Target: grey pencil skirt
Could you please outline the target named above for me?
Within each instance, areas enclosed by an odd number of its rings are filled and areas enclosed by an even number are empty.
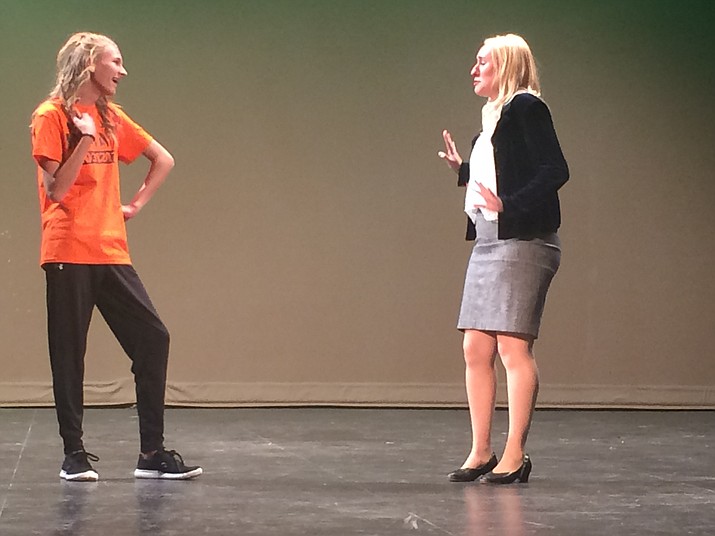
[[[558,235],[553,233],[528,239],[511,239],[501,240],[497,238],[498,223],[485,220],[480,211],[476,220],[477,236],[467,268],[457,328],[461,330],[472,329],[484,331],[506,332],[527,335],[537,339],[548,288],[560,264],[561,250]]]

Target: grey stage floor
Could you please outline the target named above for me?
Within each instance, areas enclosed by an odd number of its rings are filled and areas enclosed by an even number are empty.
[[[715,412],[685,412],[537,411],[529,445],[535,468],[529,484],[497,487],[481,484],[452,484],[444,476],[463,461],[469,441],[468,414],[463,410],[307,409],[171,409],[167,411],[167,447],[179,450],[189,463],[202,463],[206,474],[190,482],[135,481],[131,474],[138,454],[135,411],[131,408],[87,410],[85,422],[86,448],[99,456],[99,483],[66,483],[57,478],[62,458],[53,409],[0,409],[0,536],[54,535],[195,535],[199,534],[348,536],[353,535],[554,535],[715,534]],[[507,413],[496,413],[495,446],[499,449],[507,423]]]

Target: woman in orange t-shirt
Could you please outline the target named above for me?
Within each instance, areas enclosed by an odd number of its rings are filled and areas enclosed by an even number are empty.
[[[31,127],[33,156],[38,164],[38,183],[42,228],[40,263],[46,274],[49,348],[55,403],[65,457],[59,476],[65,480],[96,481],[99,476],[90,463],[99,459],[84,449],[82,438],[84,361],[87,335],[93,309],[97,307],[131,360],[135,380],[141,444],[138,464],[134,472],[136,478],[189,479],[202,473],[200,466],[187,467],[178,453],[164,449],[164,402],[169,344],[169,335],[131,263],[127,245],[125,222],[137,215],[164,181],[174,164],[171,154],[112,102],[119,81],[127,74],[119,48],[106,36],[89,33],[78,33],[71,36],[58,53],[56,85],[47,100],[39,105],[33,114]],[[123,205],[120,199],[118,163],[130,163],[141,154],[151,163],[145,180],[129,204]]]

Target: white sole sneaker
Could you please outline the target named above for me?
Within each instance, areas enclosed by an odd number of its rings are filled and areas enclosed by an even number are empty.
[[[61,470],[59,474],[60,478],[69,481],[88,481],[93,482],[98,481],[98,474],[95,470],[86,471],[81,473],[71,474],[66,473],[64,470]]]
[[[135,478],[142,479],[155,479],[178,480],[185,480],[197,477],[203,473],[203,469],[199,467],[195,469],[184,473],[168,473],[156,470],[135,469],[134,474]]]

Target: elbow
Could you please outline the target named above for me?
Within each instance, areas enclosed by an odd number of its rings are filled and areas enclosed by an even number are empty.
[[[561,187],[569,180],[569,171],[568,166],[565,162],[557,164],[553,164],[543,169],[544,176],[549,177],[548,180],[557,191]]]
[[[46,188],[46,195],[49,200],[55,203],[59,203],[63,200],[66,195],[66,192],[61,192],[51,186],[50,188]]]
[[[46,198],[53,202],[57,203],[61,202],[67,193],[67,188],[62,188],[62,182],[55,174],[57,170],[48,171],[43,169],[43,182],[42,182],[45,192]]]
[[[145,154],[151,162],[151,166],[158,170],[161,170],[167,173],[175,166],[175,160],[171,153],[161,146],[157,145],[156,147],[152,144],[149,149]]]
[[[567,164],[563,163],[565,164],[561,170],[560,176],[559,187],[563,186],[569,179],[570,177],[570,172]]]
[[[168,174],[172,170],[175,165],[175,161],[172,155],[169,152],[162,154],[154,159],[152,164],[157,170],[161,170],[164,174]]]
[[[170,171],[175,165],[175,160],[172,154],[162,146],[157,153],[156,158],[156,163],[163,167],[166,171]]]

